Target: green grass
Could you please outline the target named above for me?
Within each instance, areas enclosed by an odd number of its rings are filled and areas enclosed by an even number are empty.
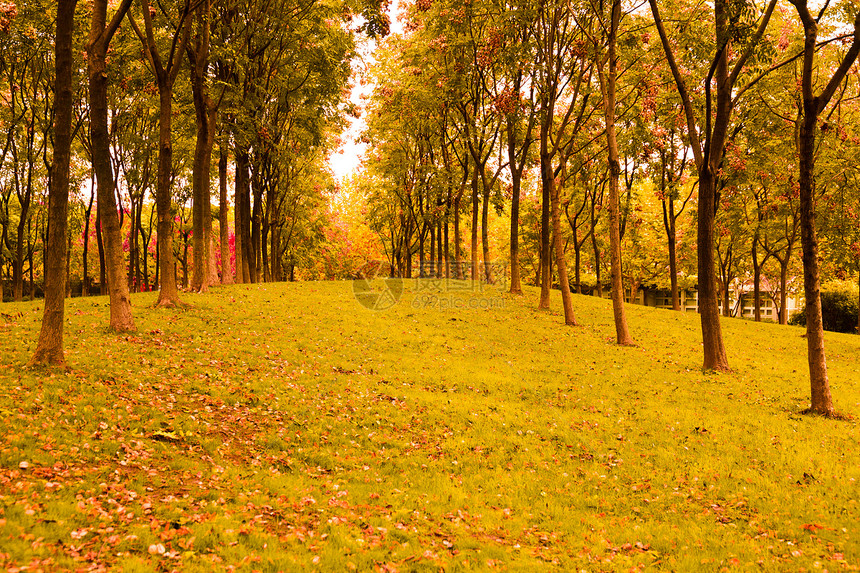
[[[99,566],[121,570],[373,571],[564,570],[783,571],[860,569],[860,454],[857,423],[800,415],[808,403],[805,341],[799,328],[728,319],[723,325],[732,374],[702,373],[698,316],[635,306],[626,307],[637,347],[616,347],[608,300],[574,297],[579,327],[563,327],[557,292],[552,313],[536,311],[537,291],[516,298],[487,286],[482,292],[442,293],[436,305],[424,306],[427,284],[410,281],[399,305],[377,313],[358,305],[348,282],[245,285],[218,288],[206,295],[183,295],[194,307],[179,311],[153,310],[154,294],[134,295],[136,334],[109,334],[107,298],[73,299],[67,305],[66,351],[71,370],[26,370],[41,320],[40,303],[3,304],[0,339],[0,567],[66,571]],[[828,367],[837,410],[860,416],[860,336],[827,334]]]

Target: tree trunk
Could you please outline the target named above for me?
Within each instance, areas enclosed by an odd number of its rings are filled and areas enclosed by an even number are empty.
[[[85,211],[85,216],[83,236],[82,274],[82,279],[81,296],[85,297],[89,295],[88,259],[90,221],[94,199],[94,188],[91,193],[91,197],[88,205]],[[91,187],[94,187],[94,182],[91,178]]]
[[[522,178],[522,171],[516,167],[516,143],[514,119],[509,115],[507,119],[508,141],[508,152],[509,166],[511,173],[512,194],[511,207],[510,238],[510,267],[511,282],[509,292],[513,294],[523,295],[522,291],[519,258],[519,219]],[[522,160],[524,164],[526,160],[524,156]]]
[[[72,45],[75,7],[78,0],[58,0],[57,7],[55,50],[54,145],[52,172],[49,193],[48,236],[45,255],[46,264],[45,283],[45,305],[40,333],[36,348],[28,364],[64,364],[63,339],[64,311],[66,288],[66,266],[67,256],[66,245],[70,158],[71,154],[73,97],[72,84],[72,68],[74,60]]]
[[[209,234],[208,229],[211,224],[210,185],[211,160],[215,131],[215,112],[208,93],[207,77],[209,50],[209,35],[211,0],[205,0],[198,9],[198,27],[193,49],[189,51],[189,61],[191,65],[191,76],[192,96],[195,112],[197,135],[192,168],[192,215],[193,237],[193,272],[191,289],[196,292],[207,292],[209,285]]]
[[[595,195],[592,200],[590,219],[591,229],[591,239],[594,261],[595,281],[596,279],[595,290],[595,295],[601,299],[603,296],[601,278],[601,259],[596,230],[597,221],[596,206],[596,190]]]
[[[484,273],[487,284],[494,284],[494,278],[492,272],[492,263],[489,258],[488,216],[488,212],[490,189],[484,184],[482,208],[482,220],[481,224],[482,232],[482,249]],[[482,174],[482,179],[485,177]]]
[[[575,326],[577,324],[573,308],[565,257],[564,249],[562,243],[562,237],[560,220],[559,195],[559,190],[555,181],[552,181],[551,198],[551,212],[554,240],[554,246],[557,269],[562,297],[563,306],[565,321],[565,325]]]
[[[20,216],[20,221],[18,226],[16,247],[15,254],[15,259],[13,262],[13,300],[20,303],[23,299],[24,272],[23,266],[24,260],[24,232],[23,230],[26,225],[27,215],[26,211],[22,209]]]
[[[412,235],[413,231],[411,218],[407,219],[406,230],[403,237],[404,245],[402,250],[405,264],[405,271],[404,278],[408,279],[412,278],[412,266],[413,262],[412,243]]]
[[[435,222],[431,222],[429,225],[429,232],[430,248],[428,269],[430,270],[428,277],[436,277],[436,237]]]
[[[793,0],[804,27],[804,53],[802,73],[803,115],[798,136],[799,179],[802,255],[804,274],[804,288],[806,303],[807,341],[811,391],[811,412],[829,416],[835,415],[829,385],[824,347],[823,326],[820,295],[820,276],[815,218],[815,185],[814,181],[815,141],[815,132],[819,115],[833,96],[860,52],[860,12],[855,16],[853,41],[839,66],[818,97],[814,96],[813,81],[818,78],[814,64],[818,25],[808,9],[806,0]]]
[[[608,146],[608,157],[610,176],[609,209],[611,281],[611,290],[617,343],[621,345],[632,345],[634,341],[629,331],[625,315],[622,276],[619,182],[620,174],[620,163],[615,128],[615,113],[617,70],[616,37],[621,15],[621,0],[613,0],[608,42],[609,46],[608,73],[605,78],[601,68],[598,72],[603,93],[605,124]]]
[[[96,219],[95,223],[96,229],[96,238],[99,257],[99,294],[103,295],[107,294],[107,288],[106,269],[104,247],[104,243],[101,222],[100,209],[97,203],[96,210]]]
[[[551,192],[554,179],[551,162],[551,158],[547,150],[547,137],[542,136],[541,147],[541,175],[542,197],[540,251],[540,277],[541,291],[538,309],[548,310],[550,306],[550,295],[552,275],[551,271],[550,244],[550,222]]]
[[[444,225],[442,220],[438,219],[436,224],[437,226],[437,259],[436,278],[443,278],[445,271],[445,261],[443,255],[443,229]]]
[[[460,203],[464,189],[461,187],[454,199],[454,247],[455,253],[454,257],[455,267],[455,278],[459,280],[463,279],[461,258],[462,256],[460,247],[461,243],[460,228]]]
[[[175,271],[176,263],[174,251],[174,223],[171,210],[172,204],[171,174],[173,153],[172,140],[172,90],[166,86],[159,86],[159,143],[156,202],[158,221],[157,225],[160,280],[160,291],[155,307],[170,308],[182,305],[179,296]]]
[[[761,322],[761,289],[760,285],[761,281],[761,265],[757,257],[758,233],[753,236],[753,241],[751,253],[754,273],[753,282],[753,313],[755,322]]]
[[[234,236],[235,240],[236,264],[236,283],[251,283],[250,269],[251,261],[250,257],[252,249],[250,231],[250,220],[251,216],[250,209],[249,159],[247,151],[237,149],[235,155],[235,209],[236,215]]]
[[[230,264],[229,233],[228,218],[227,187],[227,164],[228,160],[227,153],[222,144],[220,148],[219,163],[219,221],[220,243],[221,279],[222,284],[233,284],[233,273]]]
[[[262,212],[262,186],[256,180],[252,186],[253,206],[250,212],[251,216],[251,247],[250,251],[246,251],[248,255],[250,278],[251,283],[258,283],[261,279],[261,254],[262,250],[261,245],[262,236],[261,234]]]
[[[108,292],[110,296],[110,329],[119,332],[135,330],[128,287],[125,277],[125,265],[115,192],[115,185],[111,161],[108,125],[106,56],[111,37],[131,2],[127,0],[123,2],[112,19],[110,28],[107,27],[107,0],[96,0],[93,4],[87,59],[88,68],[93,171],[96,175],[99,229],[102,234],[103,260],[102,293]]]
[[[30,301],[34,301],[36,293],[35,292],[34,267],[34,259],[33,255],[34,251],[34,247],[32,243],[28,243],[28,250],[29,274],[29,295]],[[47,257],[43,257],[44,268],[42,273],[47,274]],[[66,267],[65,271],[68,278],[68,255],[66,258]],[[66,252],[70,251],[70,247]],[[50,194],[50,188],[49,190],[49,196]],[[47,242],[45,239],[45,245]],[[30,226],[28,222],[28,227]]]
[[[446,206],[444,226],[444,278],[451,278],[450,265],[451,261],[450,256],[449,231],[449,219],[451,206],[449,197],[446,201]]]
[[[471,271],[470,276],[473,282],[479,280],[480,276],[478,270],[478,252],[479,208],[479,188],[480,166],[475,165],[471,184],[472,198],[471,255]]]
[[[514,176],[514,187],[512,200],[511,211],[510,250],[511,280],[510,293],[521,295],[523,294],[521,283],[520,267],[519,262],[519,217],[520,201],[519,197],[520,193],[520,177]]]
[[[677,261],[677,245],[674,210],[674,200],[669,199],[668,214],[665,221],[666,225],[669,260],[670,284],[673,310],[680,311],[680,298],[678,284]]]
[[[698,264],[698,301],[704,349],[704,370],[730,371],[723,343],[717,301],[713,237],[715,214],[715,183],[709,167],[700,172],[698,215],[697,248]]]
[[[820,275],[818,255],[818,243],[815,225],[815,209],[813,176],[814,162],[814,132],[818,114],[813,112],[811,102],[804,102],[805,114],[801,126],[799,144],[799,170],[802,252],[804,272],[804,291],[806,303],[807,343],[811,390],[811,411],[825,415],[832,415],[834,411],[829,384],[824,346],[823,324],[820,293]]]

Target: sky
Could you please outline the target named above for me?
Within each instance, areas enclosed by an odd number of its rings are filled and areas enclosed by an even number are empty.
[[[367,148],[367,145],[356,141],[366,126],[363,116],[359,118],[346,118],[351,125],[342,135],[342,145],[329,157],[329,164],[337,180],[341,181],[349,176],[361,166],[361,159]],[[353,62],[353,69],[357,70],[373,63],[373,51],[377,44],[371,40],[365,40],[359,48],[359,55]],[[375,86],[370,83],[362,83],[360,77],[354,77],[354,83],[350,98],[353,103],[363,108],[364,106],[363,96],[368,96],[372,93]],[[399,0],[393,0],[389,7],[389,15],[391,23],[390,34],[402,34],[403,28],[399,18]]]

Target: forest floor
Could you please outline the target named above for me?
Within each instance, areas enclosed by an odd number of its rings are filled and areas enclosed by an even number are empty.
[[[518,298],[495,288],[457,290],[428,281],[407,281],[399,303],[384,311],[369,311],[356,301],[351,282],[238,285],[184,297],[192,309],[153,310],[154,294],[133,295],[137,332],[126,336],[107,333],[108,305],[106,297],[68,300],[66,346],[70,370],[25,370],[41,321],[40,302],[0,305],[0,567],[6,570],[249,571],[627,570],[860,571],[860,450],[857,419],[860,414],[860,336],[827,334],[828,363],[835,405],[848,419],[839,421],[800,414],[809,405],[805,342],[802,329],[731,319],[723,323],[732,374],[702,373],[698,315],[633,306],[627,308],[636,347],[615,346],[610,301],[578,296],[574,300],[580,327],[564,327],[557,291],[552,312],[536,311],[537,290]]]

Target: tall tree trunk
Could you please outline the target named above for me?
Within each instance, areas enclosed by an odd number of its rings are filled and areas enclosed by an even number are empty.
[[[455,278],[459,280],[464,278],[462,272],[461,250],[460,247],[461,243],[460,228],[460,203],[464,190],[462,186],[454,198],[454,244],[455,254],[454,258],[455,266]]]
[[[668,211],[665,202],[663,207],[664,217],[664,224],[667,235],[669,262],[670,284],[672,304],[673,310],[680,311],[680,297],[678,285],[677,258],[677,244],[674,207],[674,199],[668,199]]]
[[[554,240],[554,246],[557,270],[559,278],[560,288],[562,296],[565,324],[573,326],[577,324],[573,308],[565,257],[564,248],[562,242],[562,237],[560,220],[559,191],[557,183],[553,180],[551,192],[551,212]]]
[[[418,254],[419,256],[419,269],[418,274],[419,278],[425,278],[425,233],[419,230],[418,234],[419,244]]]
[[[728,66],[728,54],[737,47],[730,45],[733,32],[730,20],[730,0],[715,0],[714,8],[716,51],[708,75],[704,81],[708,103],[703,121],[697,122],[697,115],[662,20],[656,0],[649,0],[656,27],[682,103],[687,122],[687,136],[694,156],[699,177],[698,225],[697,238],[699,305],[704,355],[704,370],[730,371],[723,343],[720,322],[714,261],[714,221],[716,209],[716,179],[723,158],[732,111],[736,80],[765,32],[776,4],[776,0],[770,0],[754,32],[745,46],[738,50],[731,73]],[[711,104],[712,85],[716,85],[716,103]]]
[[[104,243],[101,222],[100,209],[97,203],[96,210],[96,219],[95,223],[96,229],[96,238],[99,257],[99,295],[107,295],[107,285]]]
[[[262,187],[257,180],[252,186],[253,206],[251,212],[251,248],[248,254],[250,277],[251,283],[256,283],[260,281],[261,269],[261,246],[262,198]]]
[[[49,195],[48,234],[45,256],[46,263],[45,284],[45,305],[40,333],[36,348],[28,364],[64,364],[63,338],[64,310],[66,287],[66,264],[67,256],[66,245],[70,158],[71,154],[73,97],[72,84],[74,12],[77,0],[58,0],[57,9],[55,46],[54,151]]]
[[[246,150],[237,149],[235,155],[235,228],[234,233],[236,268],[236,283],[250,283],[250,268],[249,253],[251,248],[250,239],[250,209],[249,158]]]
[[[755,322],[761,322],[761,264],[758,258],[758,231],[754,234],[751,252],[754,273],[753,280],[753,314]]]
[[[806,305],[808,358],[811,390],[811,411],[828,417],[835,413],[830,392],[824,347],[820,292],[820,276],[818,252],[818,242],[815,224],[814,168],[815,154],[815,132],[819,115],[830,101],[860,52],[860,11],[856,14],[853,26],[854,38],[840,65],[830,78],[819,96],[814,96],[813,81],[820,78],[814,63],[818,24],[808,9],[806,0],[792,0],[803,23],[804,29],[804,53],[802,73],[803,115],[801,120],[798,142],[799,168],[799,183],[802,253]]]
[[[511,281],[509,293],[523,295],[521,283],[521,278],[519,260],[519,219],[522,178],[522,170],[516,167],[516,132],[514,118],[510,114],[507,118],[508,148],[508,157],[511,174],[512,195],[511,206],[510,239],[510,267]],[[519,90],[518,81],[514,88]],[[525,163],[526,157],[521,159]],[[530,138],[530,133],[525,136]]]
[[[135,282],[135,271],[138,265],[137,236],[136,224],[138,219],[136,214],[138,209],[138,206],[134,196],[130,193],[131,197],[129,218],[130,222],[130,227],[128,235],[129,253],[127,271],[127,282],[130,292],[134,292],[140,288]]]
[[[521,277],[519,259],[519,224],[520,196],[521,183],[520,178],[517,174],[514,178],[511,211],[510,246],[511,284],[509,293],[522,295]]]
[[[444,226],[444,278],[451,278],[450,265],[451,260],[450,257],[449,230],[449,222],[451,207],[451,202],[450,189],[446,200],[446,204]]]
[[[89,203],[85,211],[85,216],[83,236],[82,274],[82,281],[81,296],[85,297],[89,295],[89,289],[88,262],[89,240],[89,232],[91,221],[90,221],[94,199],[94,182],[91,178],[91,195]]]
[[[159,146],[157,180],[156,199],[159,264],[160,278],[160,291],[155,307],[171,308],[181,305],[175,271],[176,263],[174,251],[174,222],[171,210],[172,204],[171,176],[173,151],[172,142],[172,89],[159,89]]]
[[[801,216],[802,256],[804,271],[804,290],[806,305],[808,360],[811,388],[811,411],[826,415],[832,415],[834,411],[827,372],[826,357],[824,347],[823,323],[820,293],[820,277],[817,235],[815,225],[815,206],[813,177],[814,161],[814,134],[818,114],[814,112],[813,102],[804,102],[806,112],[802,122],[799,140],[799,173]],[[807,50],[814,49],[814,43],[807,42]]]
[[[235,272],[235,283],[245,283],[243,270],[244,262],[244,257],[242,244],[243,236],[242,228],[243,228],[242,206],[241,195],[243,192],[243,178],[247,177],[246,166],[242,158],[242,154],[236,148],[234,166],[234,250]]]
[[[482,249],[484,273],[487,284],[494,284],[494,279],[492,272],[492,263],[489,258],[488,216],[488,211],[490,190],[485,184],[484,186],[482,208],[482,220],[481,224],[482,230]]]
[[[132,28],[141,41],[155,77],[159,95],[159,122],[156,200],[158,219],[158,260],[160,276],[160,292],[155,307],[167,308],[186,305],[180,301],[176,280],[176,263],[173,245],[174,238],[173,217],[171,212],[172,200],[171,175],[173,167],[172,126],[172,101],[175,82],[181,67],[181,62],[190,37],[189,10],[191,6],[187,4],[183,7],[173,34],[172,48],[167,61],[162,60],[155,42],[152,19],[149,0],[141,0],[142,14],[145,26],[145,34],[141,32],[133,18],[129,18]]]
[[[412,252],[412,238],[413,230],[411,217],[406,222],[406,230],[403,237],[404,245],[402,250],[405,264],[405,274],[404,278],[412,278],[413,253]]]
[[[591,231],[591,240],[594,260],[595,282],[595,295],[600,298],[602,298],[603,294],[601,278],[601,256],[598,243],[596,229],[597,222],[596,205],[596,191],[592,201],[590,217]]]
[[[428,276],[432,278],[436,276],[436,235],[435,222],[431,222],[429,225],[429,232],[430,248],[428,269],[430,269]]]
[[[551,191],[554,179],[550,156],[548,150],[548,135],[542,134],[541,143],[541,178],[542,198],[540,246],[540,283],[541,289],[538,309],[546,310],[550,309],[550,294],[552,279],[550,251],[550,223]]]
[[[228,159],[226,150],[223,145],[219,147],[219,219],[220,245],[221,273],[221,284],[233,284],[233,273],[230,264],[229,233],[227,191],[227,166]]]
[[[21,302],[23,298],[24,272],[23,266],[24,262],[24,229],[28,219],[26,210],[22,209],[17,232],[17,240],[15,254],[15,259],[13,263],[13,298],[15,302]]]
[[[478,268],[478,253],[479,209],[479,188],[480,166],[475,165],[471,184],[472,198],[471,253],[471,278],[473,282],[480,279]]]
[[[700,171],[697,243],[698,269],[699,276],[698,285],[698,300],[704,351],[704,370],[728,371],[729,367],[722,338],[716,288],[713,236],[715,213],[715,182],[709,168]]]
[[[620,176],[620,163],[615,128],[615,114],[617,71],[616,38],[621,16],[621,0],[613,0],[608,42],[608,74],[604,75],[601,64],[598,71],[603,95],[605,124],[608,146],[608,159],[610,175],[609,209],[611,281],[611,291],[617,343],[621,345],[632,345],[634,341],[629,331],[625,315],[622,276],[619,182]]]
[[[209,249],[211,224],[210,183],[211,158],[214,142],[216,117],[213,103],[209,98],[207,78],[209,51],[209,34],[211,14],[211,0],[206,0],[198,7],[197,30],[193,48],[189,50],[189,59],[191,70],[192,99],[194,103],[197,133],[192,172],[192,215],[193,237],[193,272],[191,289],[196,292],[207,292],[209,285]]]
[[[443,240],[443,222],[441,219],[437,219],[436,225],[437,243],[437,254],[436,277],[441,279],[444,275]]]
[[[32,243],[28,243],[28,250],[29,274],[29,296],[31,302],[35,300],[34,262],[33,258],[34,248]],[[45,267],[42,271],[47,271],[47,257],[43,257]],[[68,272],[66,272],[68,268],[68,257],[66,257],[67,264],[66,265],[67,268],[65,272],[68,278]],[[44,241],[46,245],[48,241]],[[28,222],[28,227],[30,226]]]
[[[96,174],[99,229],[102,235],[102,247],[100,253],[103,257],[102,293],[110,292],[110,328],[117,332],[135,330],[128,287],[125,277],[125,265],[115,192],[115,186],[110,153],[110,139],[108,125],[106,56],[109,43],[121,20],[131,4],[131,0],[124,0],[118,8],[108,26],[107,21],[107,0],[95,0],[93,4],[89,42],[87,49],[93,170]]]

